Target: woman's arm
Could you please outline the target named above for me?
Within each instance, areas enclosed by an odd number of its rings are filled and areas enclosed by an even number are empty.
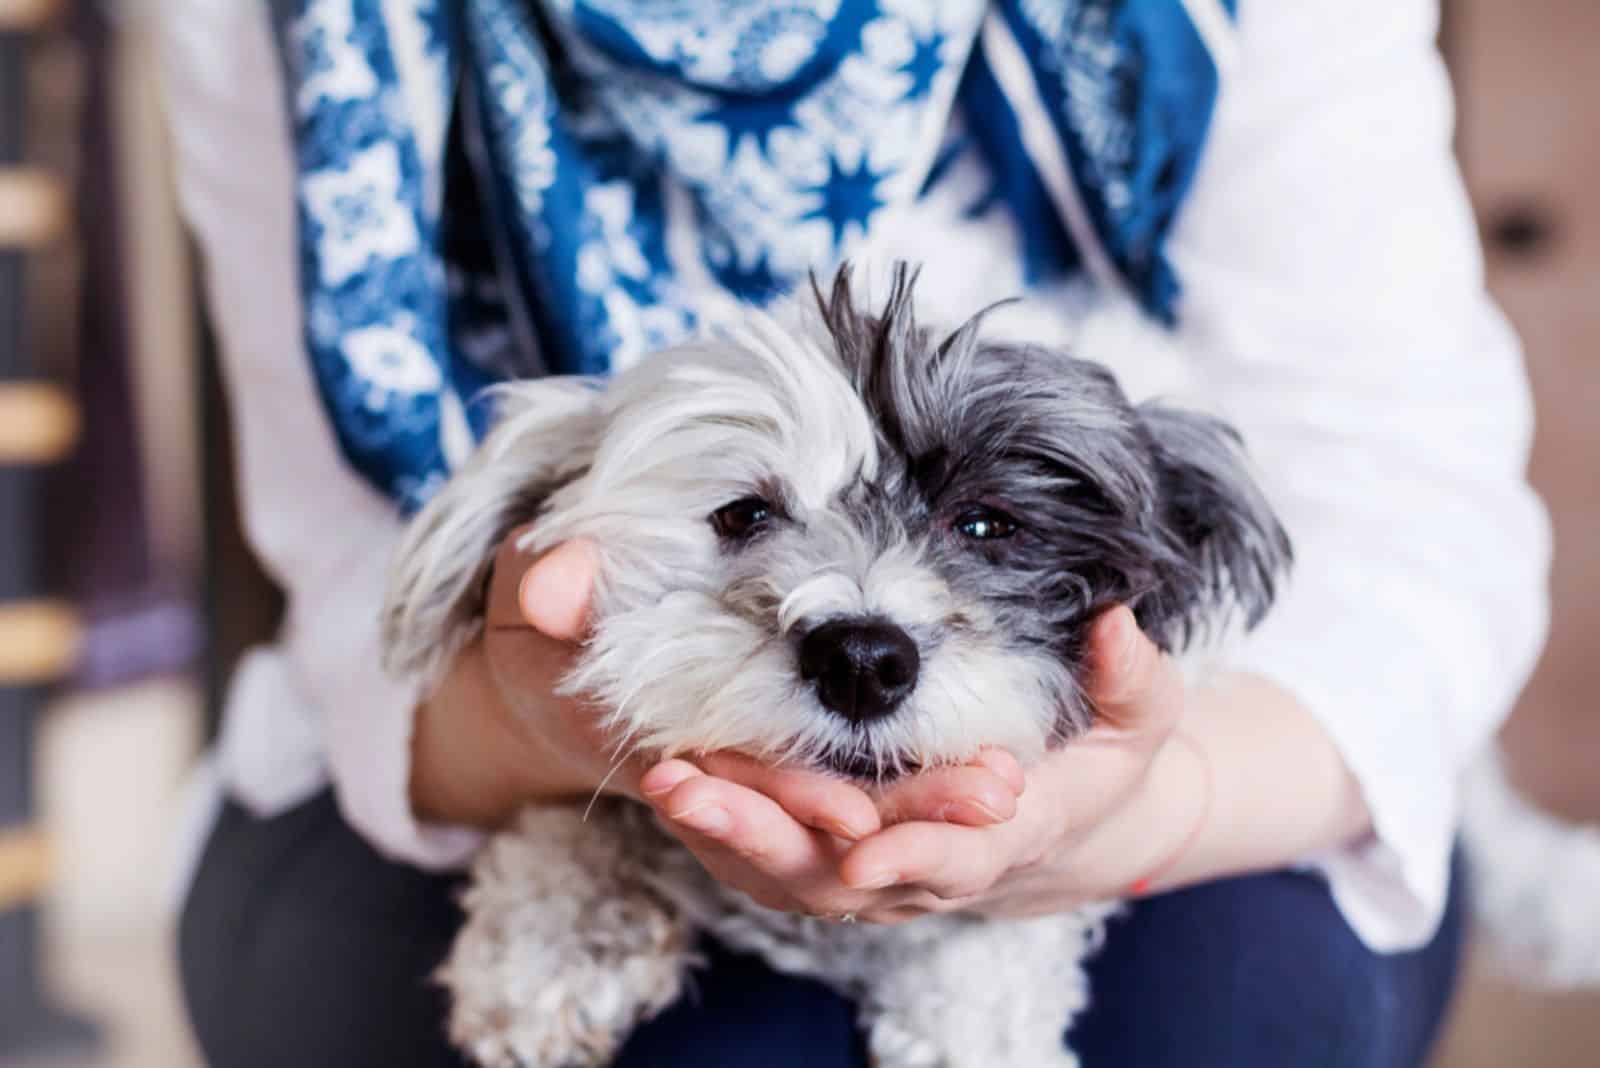
[[[1214,680],[1190,696],[1182,732],[1194,745],[1174,745],[1154,764],[1146,799],[1129,817],[1141,823],[1156,823],[1166,811],[1191,812],[1196,820],[1193,843],[1150,871],[1149,893],[1222,876],[1281,867],[1286,858],[1299,858],[1352,843],[1370,833],[1370,817],[1359,784],[1321,724],[1291,693],[1262,676],[1235,672]],[[1109,827],[1104,836],[1112,842],[1124,837],[1121,828]]]
[[[1184,283],[1181,334],[1203,370],[1211,403],[1242,430],[1267,490],[1296,545],[1296,574],[1280,602],[1231,663],[1293,693],[1330,738],[1361,787],[1375,833],[1353,847],[1304,855],[1326,874],[1345,917],[1375,950],[1402,949],[1428,940],[1443,909],[1456,830],[1458,776],[1506,716],[1540,649],[1547,611],[1548,526],[1524,475],[1533,414],[1519,346],[1485,289],[1477,229],[1453,153],[1451,85],[1435,45],[1438,6],[1428,0],[1364,0],[1356,4],[1241,4],[1237,60],[1214,121],[1214,138],[1169,249]]]
[[[429,719],[426,740],[412,737],[417,687],[388,677],[380,666],[378,619],[390,559],[403,527],[396,506],[353,471],[339,447],[304,340],[296,206],[298,199],[287,92],[266,8],[224,0],[176,0],[160,9],[162,64],[181,205],[200,247],[230,404],[244,527],[252,548],[287,596],[286,620],[274,644],[251,651],[233,681],[217,756],[223,784],[235,798],[259,813],[274,813],[331,784],[346,820],[384,854],[425,867],[451,867],[467,859],[479,838],[469,830],[419,819],[409,799],[413,752],[430,752],[448,732]]]

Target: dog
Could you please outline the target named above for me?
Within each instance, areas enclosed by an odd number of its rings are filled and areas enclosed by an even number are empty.
[[[1251,475],[1240,437],[1217,418],[1152,402],[1132,405],[1106,367],[1053,348],[990,338],[984,312],[947,331],[924,326],[915,314],[915,272],[900,264],[881,306],[859,298],[849,269],[774,313],[750,309],[733,328],[652,357],[606,383],[541,379],[500,388],[496,423],[479,451],[412,522],[397,555],[382,624],[390,669],[433,680],[482,626],[488,566],[501,539],[533,520],[518,546],[533,555],[572,538],[590,539],[600,556],[591,634],[564,689],[593,698],[620,753],[663,757],[725,749],[875,784],[1002,746],[1026,764],[1087,730],[1096,714],[1084,691],[1089,623],[1105,608],[1125,603],[1160,649],[1185,654],[1263,618],[1292,562],[1290,540]],[[1063,1038],[1088,997],[1081,961],[1099,942],[1112,902],[1036,919],[1000,921],[949,913],[887,928],[771,911],[716,883],[638,804],[604,797],[590,806],[533,807],[482,849],[463,900],[468,918],[440,974],[452,995],[451,1038],[484,1066],[604,1065],[634,1026],[679,997],[701,934],[761,955],[778,970],[819,978],[855,1000],[871,1054],[881,1068],[1065,1068],[1076,1063]]]

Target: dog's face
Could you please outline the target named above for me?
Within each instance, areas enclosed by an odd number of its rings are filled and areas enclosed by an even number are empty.
[[[1127,602],[1159,645],[1175,650],[1235,609],[1250,624],[1265,611],[1290,553],[1286,538],[1244,468],[1235,436],[1211,418],[1128,402],[1103,367],[1049,350],[984,342],[978,320],[944,335],[917,326],[905,276],[875,314],[856,308],[844,274],[805,325],[787,328],[754,313],[745,333],[654,357],[600,393],[530,383],[481,455],[418,520],[399,563],[386,632],[395,661],[412,667],[455,645],[474,623],[482,564],[503,532],[539,513],[527,547],[534,552],[575,536],[593,538],[603,560],[593,636],[570,683],[611,708],[621,741],[660,754],[732,749],[876,780],[1001,745],[1026,760],[1088,726],[1093,713],[1081,690],[1087,626],[1102,608]]]

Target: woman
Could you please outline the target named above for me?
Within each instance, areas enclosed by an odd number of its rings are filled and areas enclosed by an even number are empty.
[[[1522,472],[1531,418],[1516,343],[1485,294],[1471,216],[1450,152],[1450,103],[1428,2],[1233,6],[1223,1],[768,4],[281,1],[272,15],[221,0],[181,0],[166,8],[168,66],[182,196],[203,248],[235,402],[248,530],[290,597],[284,634],[240,669],[218,753],[227,797],[190,894],[181,931],[185,986],[202,1047],[215,1064],[459,1064],[441,1037],[442,995],[426,981],[460,920],[450,898],[479,835],[522,805],[589,794],[607,766],[590,713],[550,692],[583,632],[590,558],[581,544],[530,562],[503,548],[490,587],[496,625],[430,694],[382,675],[376,661],[376,611],[401,515],[433,492],[483,428],[478,387],[509,375],[606,372],[685,335],[718,299],[766,297],[849,255],[920,235],[936,260],[1068,321],[1085,290],[1136,306],[1171,334],[1203,400],[1240,427],[1296,545],[1298,578],[1271,617],[1208,688],[1189,688],[1120,608],[1095,622],[1092,689],[1106,727],[1026,772],[1004,753],[909,780],[876,803],[850,785],[726,756],[630,768],[606,785],[654,808],[716,877],[775,907],[889,923],[948,908],[1012,916],[1114,895],[1137,898],[1090,966],[1094,1001],[1069,1038],[1086,1065],[1415,1065],[1423,1059],[1451,987],[1461,930],[1459,880],[1452,877],[1456,773],[1498,725],[1538,651],[1548,533]],[[825,990],[709,945],[696,993],[635,1032],[619,1065],[864,1064],[848,1003]]]

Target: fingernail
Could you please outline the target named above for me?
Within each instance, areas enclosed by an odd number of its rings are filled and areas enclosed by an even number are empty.
[[[887,871],[870,874],[858,881],[848,884],[854,889],[862,891],[869,891],[883,889],[895,883],[898,877],[896,873]]]
[[[955,803],[952,807],[964,809],[970,813],[974,813],[980,818],[992,823],[1004,822],[1011,817],[1004,814],[998,809],[983,801],[973,799],[969,799]]]
[[[716,835],[727,833],[731,828],[731,817],[725,809],[718,805],[708,803],[690,809],[682,813],[670,814],[671,818],[703,834]]]
[[[1020,763],[1010,752],[1000,749],[985,749],[978,754],[978,763],[1001,777],[1015,794],[1020,795],[1025,789],[1026,779]]]
[[[871,828],[863,826],[855,826],[839,821],[829,821],[828,825],[830,833],[837,837],[852,841],[857,841],[865,837],[872,832]]]

